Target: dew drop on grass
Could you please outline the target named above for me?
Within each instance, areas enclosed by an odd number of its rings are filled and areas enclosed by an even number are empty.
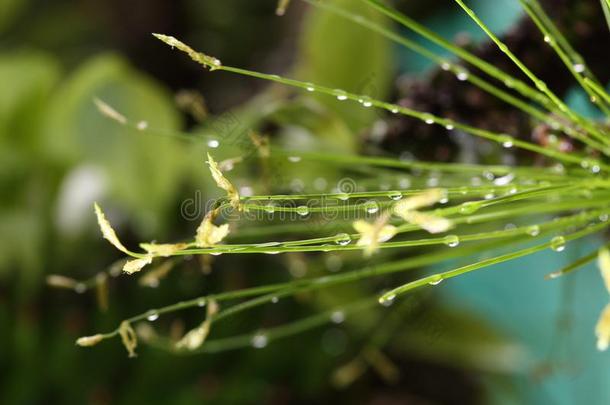
[[[540,227],[537,225],[532,225],[527,228],[526,231],[527,234],[534,237],[539,235],[540,231]]]
[[[85,283],[79,282],[74,287],[75,292],[79,294],[83,294],[85,291],[86,293],[87,287]]]
[[[301,161],[301,157],[297,156],[290,156],[288,157],[288,161],[289,161],[293,163],[297,163]]]
[[[464,81],[468,80],[469,76],[469,72],[465,70],[460,70],[456,75],[457,79],[460,81]]]
[[[609,218],[609,215],[607,214],[602,214],[599,216],[599,220],[602,222],[607,222]]]
[[[208,147],[213,148],[218,148],[220,144],[218,140],[212,139],[207,142]]]
[[[555,251],[556,252],[561,252],[565,249],[566,243],[566,239],[562,236],[556,236],[551,240],[550,245],[551,249]]]
[[[337,198],[342,201],[346,201],[350,198],[349,194],[345,193],[342,193],[338,195]]]
[[[337,89],[333,92],[339,102],[340,101],[344,101],[347,100],[348,97],[346,92],[343,90]]]
[[[576,63],[573,65],[573,69],[578,73],[582,73],[584,72],[586,68],[584,64],[580,63]]]
[[[364,107],[370,107],[374,104],[373,103],[370,97],[366,96],[364,96],[360,98],[359,101]]]
[[[344,322],[345,318],[345,313],[342,311],[338,311],[340,310],[332,312],[330,318],[333,323],[338,324]]]
[[[153,310],[149,311],[147,313],[146,319],[151,322],[152,322],[158,319],[159,318],[159,314],[157,311]]]
[[[388,307],[392,305],[396,297],[397,296],[393,294],[391,295],[385,296],[385,295],[379,298],[379,300],[378,300],[380,304],[386,307]]]
[[[426,115],[424,118],[424,122],[429,125],[431,125],[435,123],[434,117],[430,115]]]
[[[441,69],[445,71],[447,71],[451,69],[451,64],[448,62],[442,62],[441,65]]]
[[[428,284],[433,286],[438,285],[444,280],[442,276],[440,275],[436,275],[432,277],[431,278]]]
[[[268,204],[263,207],[265,208],[263,208],[266,213],[273,214],[275,211],[275,205],[272,203],[268,203]]]
[[[512,136],[508,135],[501,135],[499,138],[499,142],[501,143],[504,148],[509,148],[513,147],[514,143],[514,139]]]
[[[399,112],[399,108],[395,106],[393,106],[390,111],[394,114],[397,114]]]
[[[452,247],[456,247],[459,245],[460,241],[458,236],[456,235],[448,235],[444,238],[444,242],[447,246]]]
[[[307,216],[309,213],[309,208],[306,206],[300,206],[296,208],[296,210],[297,214],[301,216]]]
[[[445,127],[448,131],[452,131],[455,127],[454,124],[448,123],[445,126]]]
[[[481,206],[481,202],[471,201],[470,202],[466,202],[461,205],[460,208],[460,213],[466,215],[475,213]]]
[[[252,337],[251,342],[251,343],[254,348],[261,349],[267,346],[268,342],[268,337],[263,333],[257,333]]]
[[[311,83],[306,83],[306,90],[310,92],[313,92],[315,89],[314,85]]]
[[[273,296],[271,299],[271,303],[275,304],[279,302],[279,298],[277,296]]]
[[[206,301],[205,299],[201,299],[197,301],[197,306],[200,307],[204,307],[206,305]]]
[[[336,244],[341,245],[339,246],[344,246],[348,245],[351,241],[351,237],[346,233],[340,233],[336,235],[334,240]]]
[[[365,208],[368,214],[374,214],[378,212],[379,210],[379,205],[374,201],[370,201],[365,204]]]
[[[399,191],[392,191],[388,193],[388,197],[392,200],[396,201],[401,200],[403,196],[401,192]]]

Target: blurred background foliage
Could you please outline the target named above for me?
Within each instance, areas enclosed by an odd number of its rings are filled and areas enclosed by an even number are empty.
[[[192,236],[200,218],[180,215],[186,200],[199,206],[218,194],[204,166],[206,146],[202,135],[220,136],[219,160],[245,152],[236,141],[224,142],[233,131],[245,139],[249,127],[273,134],[273,142],[295,148],[358,152],[367,129],[386,117],[375,111],[313,95],[294,94],[283,88],[227,74],[209,74],[152,38],[150,32],[168,32],[232,65],[295,76],[305,80],[387,99],[396,94],[396,79],[401,71],[421,72],[424,62],[402,54],[374,34],[296,1],[283,19],[274,16],[275,1],[224,0],[134,1],[105,0],[1,0],[0,5],[0,278],[0,400],[8,404],[63,403],[327,403],[486,403],[492,386],[515,388],[507,377],[518,370],[520,348],[467,311],[438,302],[437,297],[425,293],[389,311],[366,310],[342,324],[329,326],[255,350],[182,357],[143,347],[137,360],[129,359],[118,341],[106,342],[90,351],[74,347],[75,337],[112,329],[123,319],[146,310],[212,292],[239,288],[337,270],[337,264],[358,265],[360,255],[328,260],[322,256],[258,257],[219,257],[214,260],[212,274],[202,275],[202,262],[188,259],[157,288],[142,288],[134,277],[110,279],[110,305],[106,312],[99,309],[93,290],[82,294],[47,288],[44,276],[54,273],[85,280],[108,268],[121,256],[101,238],[93,216],[92,203],[99,200],[127,244],[160,238],[171,240]],[[230,335],[286,322],[362,296],[358,285],[300,296],[223,325],[220,335]],[[415,18],[426,19],[451,38],[464,20],[450,1],[395,2]],[[297,176],[307,188],[321,177],[331,183],[342,176],[329,168],[311,167],[306,172],[284,165],[274,179],[274,190],[290,190]],[[131,119],[145,121],[151,131],[139,132],[103,118],[92,101],[101,98]],[[377,328],[390,332],[383,350],[391,360],[367,360],[360,376],[359,368]],[[186,113],[176,100],[185,90],[199,92],[205,97],[207,117]],[[155,323],[175,336],[198,323],[203,314],[192,311],[177,319],[161,319]],[[505,15],[479,1],[488,16],[500,16],[492,26],[503,31],[518,15],[510,1]],[[389,23],[357,1],[333,0],[384,25]],[[266,191],[263,182],[240,180],[258,192]],[[235,126],[218,135],[218,127],[229,116]],[[348,374],[347,383],[338,389],[337,369]],[[189,129],[187,139],[164,135]],[[378,288],[393,284],[385,279]]]

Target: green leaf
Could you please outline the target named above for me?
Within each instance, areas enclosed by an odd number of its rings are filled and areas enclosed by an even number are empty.
[[[388,94],[392,72],[391,47],[388,41],[364,28],[324,10],[311,8],[309,14],[304,23],[296,72],[305,80],[369,96],[376,99],[385,99]],[[352,130],[356,131],[369,125],[376,119],[376,112],[372,109],[367,109],[358,104],[333,100],[321,95],[318,100],[345,120]],[[362,3],[351,0],[332,0],[335,4],[361,15],[382,26],[388,26],[387,19],[371,8]]]
[[[46,147],[60,163],[68,160],[74,164],[91,164],[101,168],[110,179],[109,184],[114,198],[126,207],[141,225],[150,227],[144,231],[151,231],[156,227],[154,219],[159,218],[174,197],[184,165],[181,155],[181,146],[174,137],[151,136],[152,132],[167,133],[176,131],[180,123],[173,106],[170,94],[148,78],[132,69],[124,60],[114,55],[103,55],[90,60],[77,70],[55,95],[48,116],[45,135]],[[139,131],[111,120],[100,113],[92,101],[98,97],[134,122],[146,121],[151,131]]]

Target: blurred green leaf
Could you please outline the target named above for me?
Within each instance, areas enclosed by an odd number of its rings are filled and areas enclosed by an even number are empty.
[[[319,84],[338,88],[383,100],[387,97],[391,79],[393,73],[390,44],[380,36],[370,32],[366,29],[335,15],[320,9],[311,8],[308,16],[304,22],[297,67],[298,75],[305,80]],[[349,102],[333,100],[326,96],[319,96],[319,101],[339,114],[355,132],[371,124],[376,119],[376,110],[364,108],[360,105]],[[363,16],[380,25],[388,25],[388,21],[362,2],[356,2],[352,0],[332,0],[336,5]]]
[[[160,133],[174,133],[179,127],[179,118],[173,107],[170,94],[145,76],[135,71],[123,60],[115,55],[103,55],[86,62],[57,92],[51,105],[45,130],[46,147],[59,162],[86,163],[101,167],[110,179],[112,197],[127,208],[145,233],[156,229],[158,218],[163,218],[162,212],[175,196],[184,164],[181,155],[181,146],[175,138],[156,136],[124,126],[105,117],[98,111],[93,102],[94,98],[101,99],[134,122],[145,121],[150,129]]]

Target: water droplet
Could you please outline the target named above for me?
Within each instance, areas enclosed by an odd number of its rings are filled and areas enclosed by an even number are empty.
[[[447,62],[442,62],[441,65],[441,69],[445,71],[449,71],[451,68],[451,64]]]
[[[344,322],[345,318],[345,313],[342,311],[338,311],[340,310],[332,312],[330,318],[333,323],[338,324]]]
[[[481,207],[481,203],[476,201],[471,201],[463,203],[460,207],[460,213],[466,215],[475,213]]]
[[[442,276],[440,275],[435,275],[430,278],[429,285],[434,285],[432,286],[438,285],[444,280]]]
[[[337,198],[342,201],[346,201],[350,198],[349,194],[345,193],[342,193],[338,195]]]
[[[369,202],[365,203],[365,208],[368,214],[374,214],[378,212],[379,210],[379,205],[374,201],[367,201]]]
[[[565,249],[566,243],[566,239],[562,236],[556,236],[551,240],[550,245],[551,249],[555,251],[556,252],[561,252]]]
[[[504,82],[505,86],[509,88],[513,88],[514,86],[514,84],[513,80],[509,79],[506,79]]]
[[[301,161],[301,157],[297,156],[290,156],[288,157],[288,161],[289,161],[293,163],[297,163]]]
[[[251,343],[254,348],[261,349],[267,346],[268,342],[268,338],[265,334],[261,333],[257,333],[252,337],[251,342]]]
[[[146,121],[139,121],[136,126],[138,130],[143,131],[147,129],[148,127],[148,122]]]
[[[208,147],[213,148],[218,148],[220,144],[218,140],[212,139],[207,142]]]
[[[390,295],[385,295],[380,297],[378,301],[379,301],[380,304],[386,307],[388,307],[392,305],[396,297],[395,293]]]
[[[429,125],[431,125],[435,123],[435,120],[433,116],[431,115],[425,115],[424,118],[424,122]]]
[[[388,197],[392,200],[397,201],[402,199],[403,197],[402,193],[399,191],[392,191],[388,193]]]
[[[602,222],[607,222],[609,218],[609,215],[607,214],[603,214],[599,215],[599,220]]]
[[[306,90],[310,92],[313,92],[315,89],[314,85],[311,83],[306,83]]]
[[[275,207],[274,203],[271,202],[264,206],[264,211],[270,214],[273,214],[275,211]]]
[[[526,228],[526,233],[531,236],[538,236],[540,232],[540,227],[537,225],[533,225]]]
[[[351,236],[346,233],[340,233],[335,236],[335,243],[336,243],[341,246],[345,246],[349,244],[351,241]]]
[[[397,114],[399,112],[399,108],[397,106],[393,106],[390,111],[394,114]]]
[[[454,124],[450,123],[447,123],[445,126],[445,128],[449,131],[451,131],[455,128]]]
[[[576,63],[573,65],[573,69],[578,73],[582,73],[584,72],[586,68],[584,64],[580,63]]]
[[[359,100],[360,103],[365,107],[370,107],[374,104],[373,103],[370,97],[366,96],[362,96]]]
[[[460,81],[464,81],[468,80],[469,76],[469,72],[465,70],[460,70],[456,75],[457,79]]]
[[[159,314],[157,311],[153,310],[147,312],[146,319],[151,322],[152,322],[158,319],[159,318]]]
[[[199,299],[197,302],[197,306],[200,307],[204,307],[206,304],[206,300],[204,299]]]
[[[74,287],[75,292],[79,294],[83,294],[85,291],[86,293],[87,287],[85,283],[79,282]]]
[[[547,89],[547,84],[541,81],[537,81],[536,83],[536,87],[541,91],[545,92]]]
[[[338,89],[337,89],[333,92],[339,102],[340,101],[344,101],[347,100],[348,97],[346,92],[342,90]]]
[[[544,42],[549,43],[547,44],[551,44],[552,42],[552,38],[550,36],[546,35],[544,37]]]
[[[271,303],[275,304],[279,302],[279,298],[277,296],[273,296],[271,299]]]
[[[508,135],[501,135],[499,138],[499,142],[501,143],[504,148],[509,148],[513,147],[514,143],[514,139],[512,136]]]
[[[444,242],[447,246],[452,247],[456,247],[459,245],[460,241],[458,236],[456,235],[448,235],[444,238]]]
[[[490,200],[494,198],[495,196],[495,194],[493,192],[489,192],[484,195],[484,199],[486,200]]]
[[[309,208],[306,206],[300,206],[296,208],[296,212],[301,216],[305,216],[309,214]]]

